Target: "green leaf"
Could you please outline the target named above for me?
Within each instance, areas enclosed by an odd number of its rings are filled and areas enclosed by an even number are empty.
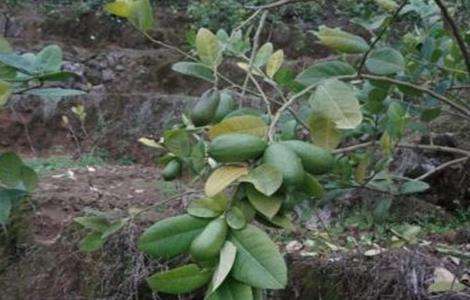
[[[160,257],[167,259],[180,254],[188,250],[193,239],[202,232],[204,228],[210,221],[209,219],[201,219],[193,217],[189,215],[182,215],[165,219],[156,223],[146,230],[144,231],[139,240],[138,246],[140,250],[147,253],[153,257],[159,258]]]
[[[239,230],[245,227],[247,223],[245,217],[244,213],[239,208],[235,207],[231,207],[226,213],[225,218],[226,216],[226,221],[230,228],[234,229],[235,230]]]
[[[265,216],[270,219],[274,217],[279,211],[282,204],[282,200],[280,197],[272,196],[267,196],[259,192],[252,186],[248,186],[246,190],[249,201],[253,206],[254,208]]]
[[[189,293],[203,286],[211,279],[212,271],[208,269],[201,269],[195,264],[190,264],[163,272],[154,274],[146,280],[151,289],[155,292],[161,292],[171,294],[178,294]]]
[[[10,86],[9,84],[1,80],[0,81],[0,107],[4,105],[7,101],[11,93]]]
[[[397,139],[402,137],[406,128],[408,118],[405,110],[401,104],[397,102],[392,102],[387,111],[386,117],[386,122],[385,127],[387,131],[391,138]]]
[[[263,164],[251,170],[248,174],[240,179],[241,182],[248,182],[253,184],[257,190],[266,195],[270,196],[276,192],[281,186],[283,177],[281,172],[276,168],[270,165]]]
[[[220,252],[220,256],[219,263],[213,275],[209,292],[209,294],[212,293],[218,289],[226,279],[232,268],[235,260],[237,250],[235,246],[230,241],[226,241]]]
[[[215,293],[206,298],[206,300],[253,300],[253,292],[251,287],[235,280],[230,278],[225,281]]]
[[[199,78],[207,81],[212,82],[215,80],[212,69],[209,68],[205,65],[200,63],[188,62],[179,62],[172,65],[172,70],[187,75]]]
[[[131,9],[128,19],[137,29],[144,32],[150,30],[154,26],[153,11],[152,7],[150,4],[149,0],[133,0],[130,7]]]
[[[262,138],[267,134],[268,127],[261,117],[257,116],[249,115],[242,115],[228,118],[217,124],[211,127],[208,134],[211,139],[213,139],[221,135],[231,133],[251,134]]]
[[[108,237],[122,229],[125,224],[127,224],[128,220],[126,219],[120,219],[110,224],[108,228],[103,232],[102,233],[101,237],[104,239],[108,238]]]
[[[4,189],[0,189],[0,224],[5,226],[7,222],[8,222],[12,206],[12,202],[8,190]]]
[[[34,66],[30,60],[21,55],[18,55],[14,53],[0,53],[0,62],[4,64],[20,71],[27,74],[32,74],[34,71]]]
[[[285,215],[280,213],[272,218],[273,219],[266,220],[268,224],[273,224],[270,226],[274,225],[280,228],[283,228],[290,231],[294,230],[295,227],[294,226],[289,216],[290,215]]]
[[[50,45],[41,50],[36,56],[35,65],[35,71],[39,73],[46,73],[59,72],[62,64],[63,56],[62,51],[60,47],[56,45]]]
[[[314,176],[306,172],[304,180],[304,185],[303,189],[307,194],[308,195],[317,198],[321,198],[324,196],[325,192],[324,188]]]
[[[226,208],[228,204],[228,200],[226,196],[220,194],[210,198],[205,198],[197,200],[193,200],[189,205],[187,210],[189,214],[196,217],[207,218],[214,218],[222,214]]]
[[[312,141],[314,145],[327,149],[335,149],[340,144],[341,140],[341,131],[336,128],[336,124],[325,116],[319,115],[315,113],[312,113],[308,121],[309,128]]]
[[[398,4],[395,1],[391,0],[375,0],[376,3],[381,7],[387,11],[391,13],[392,13],[398,8]]]
[[[388,75],[395,74],[399,72],[404,70],[405,64],[404,59],[400,52],[391,48],[387,48],[378,49],[373,51],[367,59],[365,65],[368,70],[373,73],[380,75]]]
[[[411,181],[406,181],[400,188],[400,194],[407,194],[420,193],[425,191],[430,188],[429,184],[423,181],[415,180],[409,180]]]
[[[220,193],[232,183],[238,179],[242,176],[246,175],[248,172],[247,168],[243,166],[242,167],[234,166],[222,166],[214,171],[209,177],[206,182],[205,187],[205,192],[207,196],[212,197]]]
[[[76,73],[63,71],[57,71],[59,72],[55,72],[49,73],[35,77],[35,79],[42,81],[62,81],[66,80],[70,78],[75,78],[79,76]]]
[[[284,61],[284,54],[283,50],[277,50],[276,52],[272,54],[268,61],[266,65],[266,73],[269,78],[273,78],[279,70],[281,67]]]
[[[237,255],[231,273],[234,278],[241,282],[254,287],[270,289],[281,289],[285,287],[287,283],[287,268],[282,256],[279,252],[276,244],[271,240],[267,234],[256,227],[252,225],[247,225],[243,230],[233,231],[230,240],[234,243],[237,248]]]
[[[363,118],[358,99],[356,98],[355,93],[351,85],[342,82],[336,79],[328,79],[319,85],[309,101],[314,113],[320,115],[333,121],[338,129],[353,129],[360,125]]]
[[[25,94],[38,96],[45,99],[50,100],[56,101],[60,100],[65,97],[84,95],[86,93],[80,90],[71,89],[55,88],[41,88],[39,89],[35,89],[25,92]]]
[[[99,249],[104,245],[105,241],[106,240],[101,237],[101,233],[90,233],[80,242],[79,249],[84,252],[91,252],[95,251]]]
[[[85,228],[90,229],[94,231],[102,233],[108,229],[110,224],[105,216],[100,216],[92,215],[94,216],[78,217],[74,218],[75,222],[81,225]]]
[[[11,53],[12,51],[12,49],[8,41],[2,36],[0,36],[0,53]]]
[[[429,122],[435,119],[440,115],[442,111],[441,107],[434,107],[436,108],[432,108],[424,109],[421,113],[420,117],[421,121],[425,122]]]
[[[253,66],[257,68],[260,68],[267,63],[270,57],[272,56],[273,52],[273,44],[268,42],[263,45],[258,51],[255,57],[253,62]]]
[[[5,225],[8,221],[13,204],[17,202],[26,196],[28,194],[24,191],[15,189],[7,189],[1,188],[0,191],[0,224]]]
[[[183,158],[189,157],[191,153],[190,137],[187,131],[183,129],[176,129],[174,130],[169,130],[164,132],[164,145],[169,152],[172,153],[178,157]]]
[[[338,28],[329,28],[325,26],[320,26],[318,31],[313,33],[320,39],[321,43],[326,46],[340,52],[353,54],[356,53],[365,53],[369,48],[368,44],[362,37],[345,32]]]
[[[200,28],[198,32],[196,38],[196,45],[197,53],[202,63],[212,67],[219,65],[221,58],[221,48],[218,40],[216,36],[209,30],[204,28]]]
[[[15,154],[11,152],[7,152],[0,155],[0,182],[9,187],[15,188],[20,180],[20,168],[23,164],[22,160]]]
[[[126,0],[117,0],[117,1],[109,3],[107,3],[104,7],[105,11],[106,11],[111,14],[115,15],[119,17],[128,18],[131,14],[131,10],[132,10],[131,6],[131,2],[130,2]]]
[[[318,63],[308,68],[301,73],[296,77],[296,81],[306,86],[308,86],[316,84],[323,80],[340,76],[351,75],[355,74],[354,68],[349,64],[345,62],[339,61],[327,61]]]
[[[27,166],[24,165],[20,167],[20,178],[21,186],[25,191],[32,192],[37,186],[38,181],[38,177],[35,171],[31,168]]]

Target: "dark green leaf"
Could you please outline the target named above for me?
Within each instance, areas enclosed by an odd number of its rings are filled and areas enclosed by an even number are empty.
[[[229,278],[223,283],[217,291],[205,299],[208,300],[254,300],[253,295],[252,288],[249,286],[239,282],[231,278]]]
[[[254,287],[270,289],[281,289],[285,287],[287,283],[287,268],[282,256],[279,252],[277,247],[267,234],[256,227],[252,225],[247,225],[243,230],[233,231],[230,240],[234,243],[237,248],[237,255],[232,270],[232,276],[239,281]]]
[[[181,158],[185,158],[190,156],[191,152],[190,138],[188,132],[182,129],[173,130],[165,131],[164,136],[164,144],[168,151]]]
[[[395,74],[403,70],[405,62],[403,57],[399,51],[387,47],[375,50],[371,53],[367,60],[365,64],[366,68],[371,72],[380,75],[388,75]]]
[[[248,182],[253,184],[257,190],[266,195],[269,196],[275,193],[279,189],[282,184],[282,173],[276,168],[270,165],[263,164],[248,172],[250,173],[239,180],[243,182]]]
[[[226,213],[226,221],[229,226],[230,227],[235,230],[239,230],[244,228],[245,227],[247,222],[246,221],[244,214],[240,209],[236,207],[231,207]]]
[[[206,198],[197,200],[193,200],[189,205],[187,210],[189,214],[196,217],[207,218],[214,218],[222,214],[226,208],[228,203],[228,198],[224,195],[217,195],[211,198]]]
[[[38,96],[46,99],[56,101],[60,100],[65,97],[84,95],[86,93],[80,90],[69,89],[57,88],[41,88],[39,89],[35,89],[25,92],[25,94]]]
[[[210,221],[209,219],[201,219],[193,217],[189,215],[182,215],[162,220],[156,223],[146,230],[139,239],[138,245],[140,250],[145,252],[154,257],[170,258],[180,254],[188,250],[192,241],[198,234],[202,232],[204,228]]]
[[[195,77],[206,80],[206,81],[213,82],[215,79],[212,69],[211,69],[203,64],[199,63],[189,62],[178,62],[172,66],[172,70],[187,75]]]
[[[95,251],[99,249],[104,245],[105,241],[106,240],[101,237],[101,233],[90,233],[82,240],[80,244],[79,249],[84,252],[91,252]]]
[[[148,278],[147,277],[147,282],[152,290],[155,292],[161,292],[171,294],[182,294],[191,292],[203,286],[211,279],[212,271],[207,269],[200,269],[195,263],[172,269],[168,271],[157,273]]]
[[[282,204],[282,200],[280,197],[272,196],[267,196],[257,191],[252,185],[247,187],[247,195],[250,202],[255,209],[270,219],[276,215],[280,208]]]
[[[339,61],[327,61],[318,63],[308,68],[301,73],[296,77],[296,81],[306,86],[308,86],[316,84],[323,80],[340,76],[356,74],[353,67],[347,63]]]

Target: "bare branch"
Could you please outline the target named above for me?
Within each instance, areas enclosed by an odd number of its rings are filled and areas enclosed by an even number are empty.
[[[434,1],[439,7],[442,13],[442,15],[444,19],[451,28],[452,33],[459,47],[466,64],[467,71],[470,73],[470,56],[467,49],[466,44],[464,40],[460,34],[457,26],[452,18],[449,13],[446,7],[441,0],[434,0]]]
[[[247,74],[244,81],[243,87],[242,94],[244,94],[249,80],[249,77],[251,73],[258,48],[259,44],[259,39],[267,17],[268,11],[264,11],[261,17],[261,19],[257,30],[254,37],[253,45],[251,55],[249,62],[249,66],[247,72]]]
[[[275,8],[289,4],[292,4],[298,2],[309,2],[313,0],[280,0],[269,4],[268,4],[260,6],[247,6],[247,8],[257,10],[271,9]]]
[[[462,163],[470,159],[470,157],[466,156],[468,157],[464,157],[453,160],[447,162],[442,164],[426,173],[416,178],[415,180],[423,180],[440,171],[450,166],[457,164]]]

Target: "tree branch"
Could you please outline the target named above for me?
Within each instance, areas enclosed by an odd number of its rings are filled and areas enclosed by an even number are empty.
[[[465,156],[467,157],[464,157],[449,161],[440,165],[437,167],[418,177],[414,179],[417,180],[423,180],[440,171],[450,166],[457,164],[462,163],[466,161],[470,158],[469,156]]]
[[[259,44],[259,39],[267,17],[268,11],[264,11],[261,17],[261,19],[258,27],[254,37],[253,45],[251,54],[249,62],[249,66],[247,72],[247,74],[244,81],[242,93],[243,95],[245,92],[245,90],[248,84],[249,78],[250,75],[252,70],[254,61],[255,59]]]
[[[465,115],[467,119],[470,119],[470,110],[454,102],[448,98],[433,91],[427,88],[407,82],[398,80],[384,76],[379,76],[368,74],[361,74],[360,77],[374,80],[383,81],[395,84],[406,86],[423,92],[428,94],[441,101],[447,104]]]
[[[394,22],[397,18],[402,9],[404,8],[408,1],[404,0],[403,2],[397,9],[391,17],[387,24],[383,25],[383,28],[376,38],[372,43],[369,48],[363,56],[359,66],[358,69],[358,74],[362,74],[361,73],[364,67],[366,61],[369,55],[376,45],[381,39],[389,28]]]
[[[442,13],[442,15],[444,19],[448,24],[451,28],[452,33],[459,47],[466,64],[467,71],[470,73],[470,56],[467,50],[467,48],[464,40],[460,34],[457,26],[452,18],[449,13],[446,7],[441,0],[434,0],[434,1],[439,7]]]
[[[291,4],[298,2],[305,2],[314,1],[312,0],[281,0],[268,4],[260,6],[247,6],[247,8],[255,10],[259,10],[270,9],[276,8],[284,5]]]

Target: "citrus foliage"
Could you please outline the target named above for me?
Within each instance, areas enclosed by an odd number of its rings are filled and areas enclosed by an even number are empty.
[[[239,28],[229,34],[222,29],[215,33],[205,28],[200,28],[195,38],[194,55],[188,54],[184,60],[173,65],[174,71],[213,83],[213,87],[202,94],[189,113],[183,115],[182,123],[167,131],[159,142],[142,138],[144,145],[168,151],[161,161],[165,166],[163,176],[165,180],[173,180],[184,170],[206,177],[204,198],[192,201],[187,210],[188,214],[159,221],[144,232],[140,240],[139,248],[153,257],[166,259],[182,254],[189,255],[191,263],[153,275],[147,281],[155,292],[178,294],[190,292],[207,284],[206,299],[255,299],[261,289],[283,289],[287,282],[287,269],[279,249],[266,233],[251,223],[255,220],[273,228],[292,229],[290,214],[295,205],[305,200],[314,201],[323,197],[327,189],[365,187],[395,195],[424,192],[429,186],[422,181],[394,176],[390,167],[394,150],[407,130],[411,130],[410,118],[426,114],[428,100],[437,106],[434,91],[409,82],[407,77],[419,82],[426,78],[426,70],[409,57],[418,55],[455,70],[463,67],[462,57],[449,42],[451,38],[441,29],[423,30],[418,37],[405,36],[398,49],[383,42],[379,44],[339,28],[320,27],[314,33],[319,43],[341,54],[341,59],[313,64],[297,74],[286,68],[284,52],[269,42],[259,44],[258,35],[253,39]],[[356,156],[335,155],[333,150],[342,142],[365,134],[380,139],[381,153],[366,152]],[[109,12],[134,22],[131,15],[142,19],[136,23],[150,23],[146,18],[151,12],[137,13],[132,6],[140,0],[119,0],[107,6]],[[400,11],[395,1],[378,1],[383,17],[372,31],[386,29]],[[224,78],[221,66],[230,58],[245,73],[246,81],[239,86]],[[255,96],[264,106],[261,111],[236,105],[234,100],[247,94]],[[435,44],[448,45],[442,50],[436,46],[431,53],[424,53],[418,45],[423,39],[432,40]],[[310,132],[311,141],[303,141],[298,133],[300,125]],[[411,3],[401,13],[420,13]],[[273,87],[274,94],[266,95],[262,85]],[[459,73],[450,71],[454,79],[459,79]],[[225,89],[221,88],[223,81],[229,82]],[[143,31],[147,28],[136,26]]]

